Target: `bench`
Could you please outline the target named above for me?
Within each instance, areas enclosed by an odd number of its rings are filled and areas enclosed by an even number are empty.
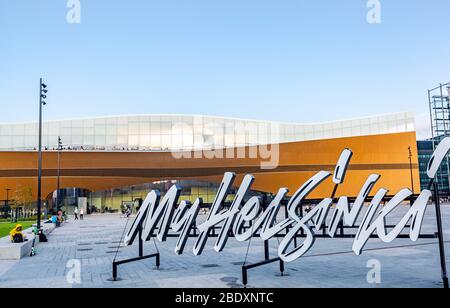
[[[28,240],[22,243],[12,243],[9,235],[0,239],[0,260],[19,260],[26,256],[30,253],[32,246],[33,240],[35,237],[31,227],[23,232]],[[46,235],[49,235],[55,228],[54,224],[43,224],[42,227]]]

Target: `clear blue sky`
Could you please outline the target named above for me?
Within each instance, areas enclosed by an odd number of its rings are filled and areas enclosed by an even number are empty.
[[[36,120],[37,116],[37,97],[39,77],[44,76],[50,89],[45,119],[143,113],[207,114],[295,122],[313,122],[401,111],[415,111],[419,119],[426,119],[427,109],[426,91],[440,82],[450,81],[450,0],[382,0],[382,24],[370,25],[366,20],[366,0],[132,0],[128,1],[104,0],[81,0],[81,24],[70,24],[66,22],[67,0],[28,1],[24,0],[0,0],[0,71],[2,76],[0,86],[0,122]]]

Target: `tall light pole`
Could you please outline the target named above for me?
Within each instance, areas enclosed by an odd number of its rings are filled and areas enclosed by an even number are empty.
[[[46,93],[48,92],[46,83],[45,85],[40,77],[39,106],[39,129],[38,160],[38,180],[37,203],[37,228],[40,229],[41,227],[41,216],[42,208],[41,210],[42,203],[41,197],[42,191],[41,184],[42,178],[42,107],[46,105],[46,102],[43,100],[47,98]]]
[[[413,194],[414,194],[414,183],[413,176],[412,159],[413,155],[412,153],[411,146],[408,147],[409,155],[410,171],[411,182],[411,186]]]
[[[58,137],[58,144],[57,163],[57,190],[56,203],[56,207],[59,212],[60,209],[60,158],[62,147],[62,142],[61,137]]]

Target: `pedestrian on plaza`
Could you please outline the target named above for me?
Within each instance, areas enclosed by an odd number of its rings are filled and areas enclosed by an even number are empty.
[[[84,211],[82,207],[80,210],[80,220],[83,220],[84,216]]]
[[[75,220],[78,220],[78,208],[76,207],[74,211]]]

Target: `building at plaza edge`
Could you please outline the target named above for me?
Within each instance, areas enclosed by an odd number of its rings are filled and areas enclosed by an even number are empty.
[[[160,189],[162,193],[178,181],[183,189],[180,198],[193,201],[200,196],[206,204],[212,202],[225,172],[235,172],[237,187],[247,173],[254,175],[255,181],[252,187],[255,194],[274,195],[281,186],[288,188],[291,193],[318,171],[333,169],[343,149],[350,148],[354,154],[347,175],[348,181],[339,188],[338,195],[355,196],[369,173],[381,174],[381,178],[374,189],[389,187],[391,196],[407,186],[416,194],[420,193],[420,184],[414,116],[409,112],[314,124],[297,124],[190,115],[138,115],[52,121],[43,122],[43,194],[49,208],[53,208],[59,173],[60,184],[61,206],[66,206],[68,211],[76,204],[79,197],[85,197],[89,206],[98,209],[119,210],[124,204],[143,198],[152,189]],[[35,201],[37,189],[37,149],[38,127],[37,123],[0,124],[0,199],[13,203],[26,191],[30,202]],[[309,198],[328,198],[333,189],[332,185],[324,183]],[[58,136],[62,139],[63,148],[58,150]]]

